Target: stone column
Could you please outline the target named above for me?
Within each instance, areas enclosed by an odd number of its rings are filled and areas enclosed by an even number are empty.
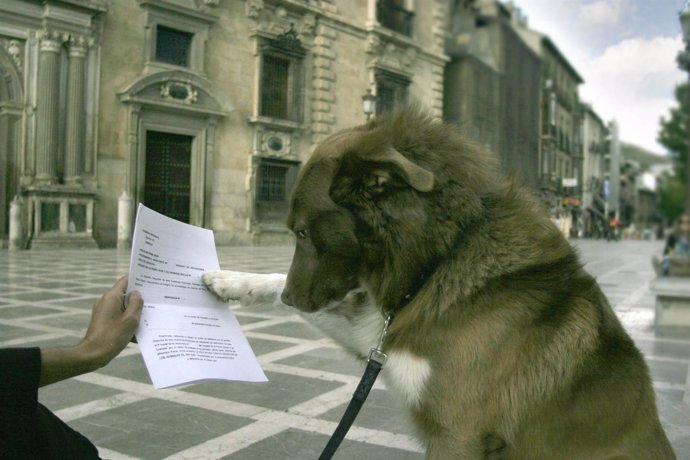
[[[40,50],[38,72],[38,98],[36,110],[36,183],[41,184],[57,184],[58,138],[59,72],[59,61],[61,42],[60,37],[44,32],[40,39]]]
[[[84,135],[85,113],[84,109],[85,91],[85,59],[87,51],[86,41],[82,37],[70,40],[68,69],[67,90],[66,124],[65,149],[64,182],[69,185],[78,185],[81,181],[84,146]]]

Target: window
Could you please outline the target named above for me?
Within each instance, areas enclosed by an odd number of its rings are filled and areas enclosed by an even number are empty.
[[[158,25],[156,32],[155,57],[156,61],[183,67],[189,67],[190,62],[190,52],[193,36],[193,34]]]
[[[260,115],[274,118],[285,119],[289,119],[289,99],[290,87],[289,83],[290,77],[290,60],[276,56],[266,55],[263,58],[261,90],[261,108]]]
[[[285,201],[287,195],[286,191],[288,167],[285,165],[279,165],[269,163],[260,165],[259,176],[259,184],[257,200],[261,202],[280,202]]]
[[[288,202],[293,185],[297,176],[298,167],[299,163],[290,161],[260,158],[257,167],[256,213],[259,221],[265,224],[283,224],[287,215],[288,209]]]
[[[406,9],[404,4],[404,0],[377,0],[377,19],[381,26],[410,37],[412,36],[412,25],[414,14]]]
[[[260,83],[259,115],[270,118],[300,122],[302,118],[302,103],[304,87],[303,66],[303,60],[305,52],[293,28],[267,43],[263,48]]]
[[[379,114],[404,106],[407,102],[408,90],[411,80],[405,76],[382,70],[376,70],[377,100],[376,113]]]
[[[145,74],[162,70],[169,70],[169,66],[175,66],[193,71],[199,74],[204,74],[206,60],[205,51],[210,27],[218,21],[218,15],[211,10],[203,11],[187,4],[195,2],[184,1],[158,0],[136,0],[141,7],[144,19],[145,31],[144,51]]]

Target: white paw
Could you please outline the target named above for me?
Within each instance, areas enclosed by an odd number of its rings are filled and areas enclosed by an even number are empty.
[[[237,301],[244,306],[271,305],[282,305],[280,298],[285,282],[286,275],[280,274],[261,274],[231,271],[219,271],[203,273],[202,280],[209,290],[225,301]]]

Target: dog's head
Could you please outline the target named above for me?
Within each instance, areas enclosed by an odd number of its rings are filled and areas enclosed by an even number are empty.
[[[410,109],[331,136],[319,145],[301,172],[292,195],[287,225],[296,235],[296,249],[282,297],[284,302],[305,311],[315,311],[343,298],[351,290],[363,286],[369,289],[380,304],[397,305],[419,280],[455,244],[462,220],[478,213],[481,206],[481,191],[485,186],[487,171],[492,169],[491,160],[468,152],[476,148],[462,139],[449,128],[414,109]]]

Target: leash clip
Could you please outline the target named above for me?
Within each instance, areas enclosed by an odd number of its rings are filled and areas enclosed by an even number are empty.
[[[370,349],[368,360],[370,361],[372,360],[378,363],[382,366],[386,362],[387,356],[382,350],[383,343],[387,335],[389,326],[392,319],[392,314],[388,314],[384,321],[383,327],[376,347]]]

